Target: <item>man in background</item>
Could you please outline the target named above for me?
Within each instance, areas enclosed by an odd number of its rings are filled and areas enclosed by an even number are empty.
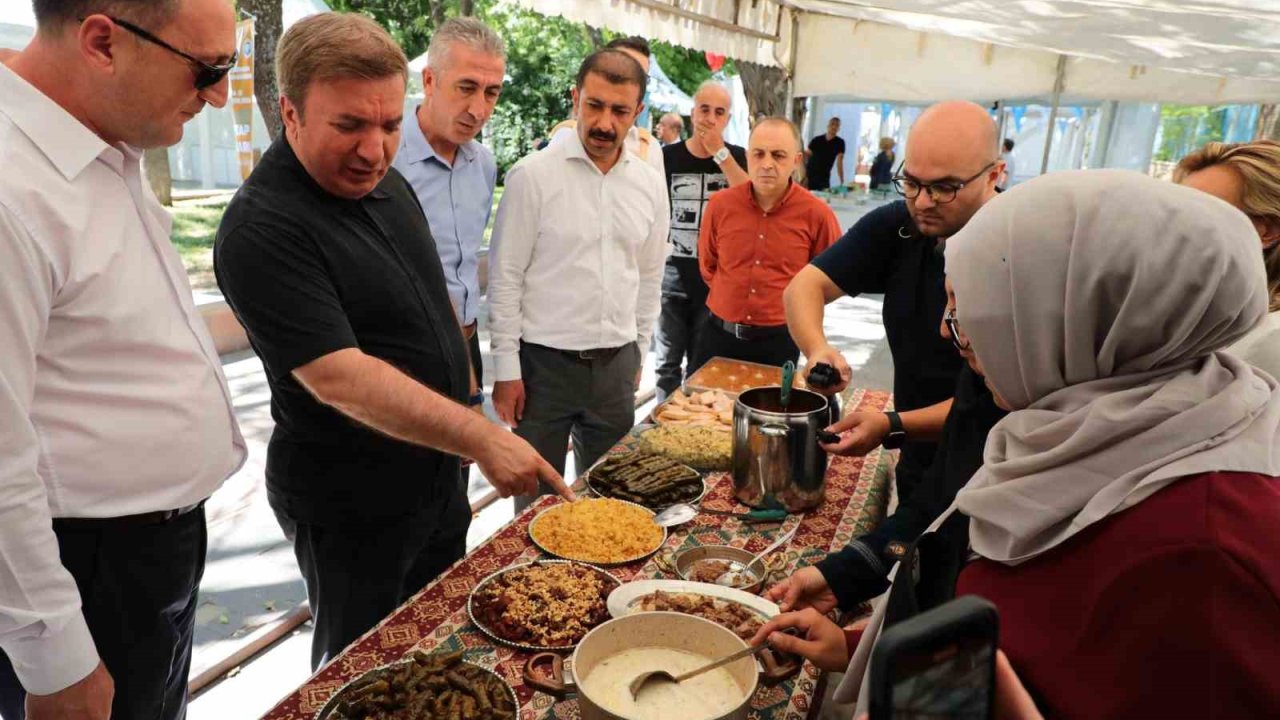
[[[1000,157],[1004,164],[1004,169],[998,182],[997,187],[1002,190],[1008,189],[1014,181],[1015,173],[1016,157],[1014,152],[1015,142],[1012,138],[1004,138],[1002,146],[1002,151]]]
[[[840,186],[846,185],[843,164],[843,159],[846,147],[845,142],[838,134],[842,123],[838,117],[832,117],[828,123],[826,133],[815,137],[811,140],[805,153],[808,188],[812,191],[828,190],[830,186],[830,177],[833,165],[837,172]]]
[[[782,295],[791,279],[840,237],[840,227],[832,209],[792,179],[801,159],[801,136],[793,123],[781,118],[767,118],[757,123],[750,137],[747,159],[750,181],[715,194],[708,203],[700,234],[698,259],[702,276],[710,290],[707,302],[709,313],[699,337],[693,367],[699,367],[715,356],[778,366],[799,360],[799,350],[788,333]]]
[[[450,300],[462,327],[478,392],[483,389],[483,371],[478,329],[478,316],[481,294],[478,271],[480,249],[491,212],[497,169],[493,153],[476,139],[493,112],[502,90],[505,67],[505,48],[502,39],[481,21],[468,17],[449,18],[431,37],[427,65],[422,72],[424,100],[403,128],[400,146],[393,165],[411,185],[425,213],[445,275]],[[481,392],[468,399],[472,406],[483,403]]]
[[[578,71],[574,92],[576,127],[567,139],[526,157],[508,172],[492,240],[489,291],[491,343],[495,374],[493,402],[499,417],[538,450],[548,464],[563,471],[568,443],[572,438],[576,471],[583,472],[629,431],[634,423],[635,390],[658,312],[661,275],[667,251],[669,211],[662,175],[623,146],[641,108],[645,82],[644,70],[631,56],[617,50],[601,50],[587,57]],[[520,510],[534,501],[533,493],[516,501]]]
[[[726,87],[708,80],[695,93],[692,117],[695,131],[687,141],[667,146],[663,151],[671,213],[671,254],[667,261],[662,282],[661,312],[655,336],[657,390],[659,402],[680,387],[686,375],[695,369],[694,355],[706,312],[707,287],[698,267],[698,235],[709,199],[716,192],[748,181],[746,151],[741,147],[725,143],[722,136],[731,116],[731,97]]]
[[[227,0],[35,0],[36,36],[21,53],[7,55],[0,69],[0,259],[0,625],[0,715],[9,720],[138,718],[174,720],[185,717],[196,604],[207,540],[204,502],[246,458],[218,354],[194,303],[186,274],[170,239],[171,219],[152,194],[141,167],[142,149],[170,147],[182,138],[185,123],[209,105],[220,109],[228,98],[227,73],[235,63],[234,9]]]
[[[660,118],[657,129],[658,133],[658,138],[664,147],[681,142],[684,129],[684,121],[678,113],[670,112],[665,114]]]

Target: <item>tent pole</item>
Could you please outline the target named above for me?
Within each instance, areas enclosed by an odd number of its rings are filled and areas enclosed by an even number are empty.
[[[1067,57],[1063,55],[1059,55],[1057,66],[1055,83],[1050,114],[1048,120],[1046,138],[1040,172],[1041,176],[1047,172],[1056,124],[1056,114],[1060,105],[1061,96],[1064,86]]]
[[[997,100],[994,105],[994,109],[996,113],[997,121],[997,135],[996,142],[997,144],[996,151],[998,155],[1003,149],[1003,140],[1005,136],[1006,114],[1004,106],[1002,101]]]
[[[799,16],[795,10],[790,10],[791,18],[791,27],[789,61],[785,112],[785,116],[794,123],[796,119],[794,109],[795,101],[795,88],[796,66],[798,55]],[[781,6],[778,12],[783,12]]]

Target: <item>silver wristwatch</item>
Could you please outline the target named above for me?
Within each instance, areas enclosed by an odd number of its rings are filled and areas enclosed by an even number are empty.
[[[726,147],[722,146],[719,150],[714,153],[712,157],[717,164],[723,164],[730,156],[730,150]]]

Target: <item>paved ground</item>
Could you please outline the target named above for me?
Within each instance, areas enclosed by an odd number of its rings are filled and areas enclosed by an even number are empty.
[[[209,500],[209,561],[201,588],[192,672],[193,678],[243,644],[245,636],[306,601],[305,590],[290,546],[284,538],[266,502],[263,487],[265,448],[273,426],[269,406],[269,392],[260,362],[251,353],[225,359],[224,365],[235,401],[236,413],[250,450],[246,465]],[[190,711],[191,720],[257,717],[309,676],[309,623],[194,697]],[[892,366],[881,322],[881,297],[868,296],[841,300],[828,307],[826,324],[829,339],[844,352],[855,372],[854,384],[879,389],[891,389]],[[510,499],[490,506],[475,519],[467,542],[471,548],[514,517]],[[871,207],[847,202],[836,206],[843,227],[847,227]],[[489,487],[476,470],[472,477],[472,493],[483,492]],[[650,355],[641,389],[653,386],[653,361]],[[481,340],[487,356],[488,333],[481,327]],[[648,407],[638,409],[637,418],[647,415]],[[492,378],[486,378],[486,389],[491,389]]]

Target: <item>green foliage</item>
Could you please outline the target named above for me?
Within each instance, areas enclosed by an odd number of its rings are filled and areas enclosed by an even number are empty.
[[[662,41],[650,43],[653,55],[663,70],[675,85],[691,96],[702,83],[712,78],[713,74],[708,65],[703,51],[676,46]],[[728,77],[737,74],[732,59],[728,59],[720,72]]]
[[[432,11],[436,3],[444,2],[446,16],[457,15],[457,0],[328,0],[333,11],[358,12],[369,16],[386,29],[401,46],[409,58],[417,57],[426,51],[433,30]]]
[[[1154,159],[1161,162],[1176,162],[1193,150],[1211,141],[1219,141],[1225,138],[1227,107],[1205,106],[1164,105],[1161,108],[1161,126],[1158,145]]]

